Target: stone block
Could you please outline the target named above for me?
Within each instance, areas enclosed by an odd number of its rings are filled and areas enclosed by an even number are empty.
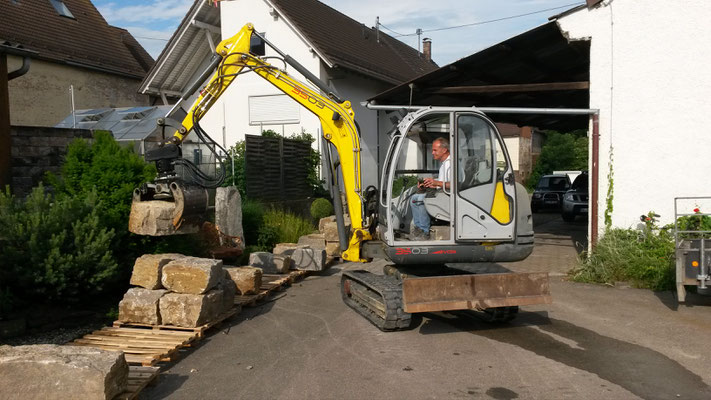
[[[183,223],[178,231],[173,224],[173,218],[176,211],[175,203],[166,201],[154,200],[150,201],[136,201],[132,202],[129,218],[129,231],[140,235],[157,236],[162,236],[180,234],[197,233],[199,230],[199,226],[193,224]]]
[[[291,257],[294,262],[294,269],[310,271],[323,271],[326,267],[326,249],[301,248],[294,251]]]
[[[204,294],[217,285],[224,275],[222,268],[223,265],[221,260],[191,257],[183,257],[170,262],[163,267],[161,283],[165,288],[174,292],[186,294]]]
[[[323,234],[313,234],[305,235],[299,238],[298,243],[300,245],[304,245],[316,249],[325,249],[326,245],[326,240]]]
[[[223,278],[218,284],[217,289],[223,291],[223,300],[221,312],[222,313],[229,311],[235,304],[235,297],[237,292],[237,288],[235,283],[230,279],[229,274],[225,271],[227,278]]]
[[[319,221],[319,233],[323,233],[325,229],[325,225],[331,223],[336,223],[336,219],[335,216],[329,216],[327,217],[321,218]]]
[[[326,255],[329,257],[336,257],[340,258],[342,252],[340,248],[340,243],[336,241],[337,242],[327,242],[325,250],[326,250]]]
[[[130,288],[119,303],[119,320],[123,322],[128,322],[155,325],[161,325],[161,320],[159,310],[159,299],[168,291],[161,289],[155,290],[151,290],[143,288]]]
[[[327,242],[339,241],[339,239],[337,223],[334,221],[332,222],[327,222],[323,224],[323,230],[319,230],[324,237]]]
[[[162,270],[163,266],[172,261],[179,258],[185,257],[184,255],[172,253],[166,254],[147,254],[142,256],[137,259],[134,265],[130,281],[130,285],[140,286],[147,289],[159,289],[163,287],[161,282]]]
[[[305,245],[300,245],[296,243],[278,243],[274,248],[272,253],[275,255],[283,255],[290,256],[295,249],[309,247]]]
[[[245,295],[249,295],[258,293],[260,289],[262,281],[263,272],[262,269],[245,266],[243,267],[224,267],[225,271],[229,274],[230,279],[235,283],[238,294]]]
[[[244,251],[244,237],[242,221],[241,198],[239,192],[235,186],[221,187],[216,189],[215,200],[215,224],[223,235],[220,236],[221,245],[235,245]]]
[[[192,294],[170,293],[166,294],[161,298],[159,303],[161,318],[164,325],[169,325],[194,328],[208,323],[216,319],[221,313],[223,306],[223,291],[215,289],[203,294]]]
[[[287,256],[283,255],[275,256],[274,254],[266,252],[256,252],[250,254],[249,266],[262,269],[265,274],[283,274],[289,271],[291,264],[291,259]]]
[[[41,399],[45,400],[64,399],[112,399],[122,392],[126,390],[128,381],[128,365],[122,352],[118,351],[108,351],[90,347],[68,346],[42,344],[11,347],[12,346],[0,346],[0,399]]]

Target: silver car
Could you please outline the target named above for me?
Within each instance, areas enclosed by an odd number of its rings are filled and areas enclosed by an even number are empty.
[[[574,220],[577,215],[588,215],[588,203],[589,199],[588,190],[588,174],[585,172],[578,176],[573,183],[570,189],[564,194],[562,202],[562,217],[564,221],[570,222]]]

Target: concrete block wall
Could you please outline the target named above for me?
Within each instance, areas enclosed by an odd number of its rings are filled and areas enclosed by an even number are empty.
[[[16,126],[11,126],[10,130],[11,140],[11,186],[13,194],[18,197],[23,197],[30,193],[31,189],[41,181],[47,171],[57,173],[66,154],[68,145],[76,138],[92,139],[92,131],[83,129],[64,129],[48,127]]]

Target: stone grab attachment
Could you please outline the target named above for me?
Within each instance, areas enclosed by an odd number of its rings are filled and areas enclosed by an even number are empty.
[[[141,187],[134,190],[129,220],[129,231],[138,235],[161,236],[197,233],[202,223],[205,219],[208,203],[208,195],[206,189],[195,186],[184,185],[177,182],[173,182],[168,185],[162,184],[149,185],[145,184]]]

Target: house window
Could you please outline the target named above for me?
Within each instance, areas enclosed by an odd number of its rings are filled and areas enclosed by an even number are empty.
[[[52,5],[61,17],[62,16],[70,18],[75,19],[75,18],[63,1],[59,0],[49,0]]]
[[[300,121],[300,105],[289,96],[280,94],[280,95],[249,96],[249,121],[250,125],[287,124],[298,124]]]

